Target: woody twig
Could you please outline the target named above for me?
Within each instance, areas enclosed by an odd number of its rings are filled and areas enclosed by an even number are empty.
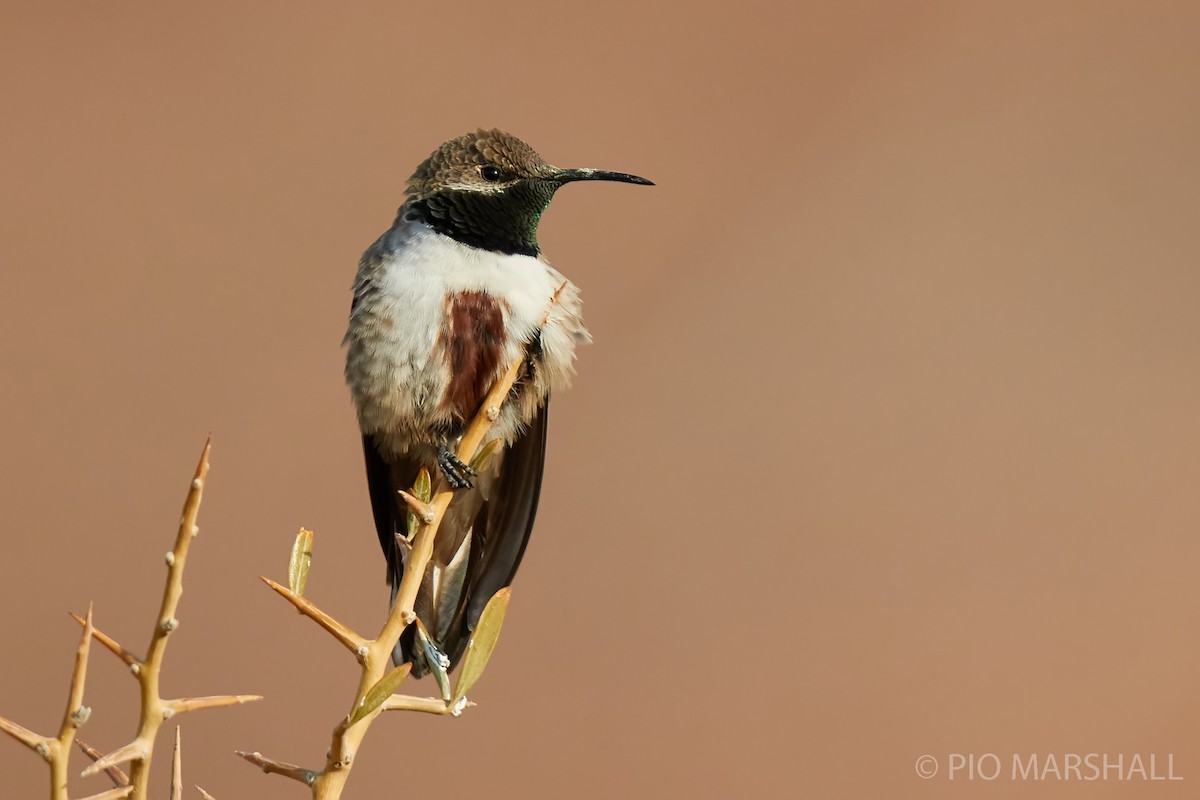
[[[0,730],[40,755],[50,765],[51,781],[50,800],[68,800],[68,770],[69,758],[78,727],[85,723],[92,710],[82,705],[90,645],[93,629],[91,606],[83,620],[83,632],[76,654],[66,709],[58,733],[52,737],[40,735],[8,719],[0,717]]]
[[[159,691],[161,671],[169,639],[180,623],[177,614],[182,591],[183,574],[192,541],[199,533],[197,519],[209,466],[211,436],[203,449],[185,501],[174,547],[165,556],[168,572],[162,599],[145,657],[140,659],[124,648],[113,638],[95,630],[88,632],[127,665],[139,684],[141,707],[137,732],[132,741],[96,759],[82,774],[89,775],[111,770],[118,765],[130,762],[128,796],[136,800],[147,800],[148,782],[156,738],[164,722],[179,714],[195,710],[240,704],[263,699],[257,695],[230,695],[169,699],[162,698]]]
[[[409,551],[403,576],[386,623],[374,639],[363,639],[299,594],[264,577],[269,586],[354,653],[362,668],[351,709],[335,726],[325,765],[318,771],[274,761],[258,753],[237,754],[268,772],[291,778],[310,786],[314,800],[336,800],[341,797],[359,748],[373,720],[384,711],[405,710],[457,717],[469,704],[465,695],[481,674],[497,638],[510,594],[508,587],[498,591],[484,611],[463,660],[455,690],[443,698],[413,697],[393,693],[408,673],[409,664],[392,670],[392,653],[403,631],[411,624],[419,624],[414,608],[418,590],[433,552],[439,527],[455,492],[442,480],[436,495],[423,499],[403,491],[401,497],[417,518],[418,528],[407,544]],[[522,352],[493,386],[459,442],[456,454],[464,463],[472,463],[525,365],[526,355]],[[541,323],[545,326],[566,283],[552,297]]]
[[[205,444],[188,493],[174,547],[166,555],[168,574],[161,604],[145,659],[139,659],[114,639],[95,628],[90,605],[86,616],[71,615],[82,627],[82,636],[76,657],[67,709],[56,737],[43,736],[1,717],[0,730],[40,754],[51,767],[51,800],[68,800],[68,761],[77,728],[86,722],[92,710],[82,704],[90,645],[94,639],[118,657],[138,680],[141,697],[141,710],[138,731],[133,741],[105,755],[81,742],[76,743],[94,762],[83,771],[84,776],[105,772],[115,784],[114,788],[91,796],[86,800],[111,800],[128,797],[145,800],[155,737],[164,722],[179,713],[258,700],[259,696],[241,695],[183,698],[166,700],[159,697],[159,681],[168,638],[178,626],[177,610],[182,590],[183,572],[191,541],[199,533],[196,523],[209,463],[211,439]],[[130,773],[126,775],[117,766],[131,761]],[[178,748],[176,754],[176,775],[180,767]],[[172,791],[182,784],[175,779]]]

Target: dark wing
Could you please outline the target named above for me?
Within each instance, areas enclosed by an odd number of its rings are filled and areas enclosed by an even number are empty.
[[[549,398],[528,427],[504,453],[497,485],[477,517],[473,528],[469,567],[456,618],[441,644],[453,665],[460,657],[485,606],[498,590],[512,583],[533,529],[544,469]]]
[[[548,399],[522,434],[502,453],[492,457],[500,459],[499,472],[471,524],[467,571],[457,600],[442,596],[437,604],[457,608],[438,644],[454,665],[461,655],[484,607],[497,590],[512,583],[533,527],[544,469],[548,408]],[[386,460],[370,436],[362,436],[369,490],[377,533],[387,560],[387,572],[393,602],[405,569],[395,540],[395,531],[404,530],[408,509],[402,506],[397,490],[411,487],[422,464],[409,457]],[[460,490],[448,511],[438,538],[450,535],[460,538],[452,527],[465,526],[466,520],[454,513],[457,505],[479,500],[468,495],[483,489]],[[397,664],[412,660],[412,632],[405,632],[393,657]],[[431,588],[423,586],[418,597],[418,606],[428,606]],[[425,672],[423,663],[414,662],[413,675],[418,676]],[[416,609],[421,617],[425,608]]]
[[[383,457],[371,436],[365,434],[362,438],[369,492],[377,533],[387,561],[387,576],[394,600],[403,572],[403,567],[395,537],[395,532],[401,530],[407,519],[404,509],[399,508],[400,499],[397,490],[412,488],[421,465],[414,460],[402,457],[390,464]]]

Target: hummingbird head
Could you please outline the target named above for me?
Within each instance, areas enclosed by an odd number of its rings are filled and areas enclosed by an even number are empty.
[[[493,129],[476,131],[445,142],[420,165],[408,181],[409,206],[419,212],[433,228],[468,245],[501,252],[535,255],[539,252],[536,235],[540,218],[558,189],[570,181],[602,180],[651,185],[651,181],[630,174],[591,169],[561,169],[546,162],[529,145],[509,134]]]

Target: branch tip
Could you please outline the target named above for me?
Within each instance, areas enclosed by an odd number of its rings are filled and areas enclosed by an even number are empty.
[[[115,788],[83,798],[83,800],[118,800],[129,797],[136,787],[130,786],[124,786]]]
[[[277,774],[297,781],[310,786],[318,773],[289,763],[275,761],[264,756],[258,752],[235,751],[236,755],[262,769],[265,774]]]
[[[4,733],[33,750],[38,751],[39,746],[45,748],[45,744],[46,738],[18,724],[3,717],[0,717],[0,732]]]
[[[357,654],[361,648],[367,646],[367,641],[362,637],[317,607],[314,603],[272,580],[264,576],[260,576],[261,580],[280,595],[290,602],[301,614],[311,619],[333,636],[353,653]]]
[[[105,769],[105,772],[117,788],[124,787],[129,785],[129,777],[118,767],[114,766]],[[76,745],[90,760],[95,761],[104,755],[94,748],[80,740],[76,738]]]
[[[128,665],[132,666],[138,663],[139,659],[125,649],[116,641],[98,629],[93,627],[92,636],[98,642]],[[85,618],[71,612],[70,615],[76,622],[82,626],[86,625]]]
[[[76,729],[84,724],[90,716],[91,709],[82,705],[90,647],[94,632],[93,615],[93,606],[90,602],[76,653],[75,663],[72,675],[67,705],[58,736],[59,744],[68,748]]]
[[[182,776],[182,760],[181,727],[176,725],[175,732],[175,741],[172,764],[171,785],[171,800],[182,800],[183,791]]]
[[[81,774],[85,777],[97,774],[111,767],[127,762],[139,762],[146,758],[149,751],[141,740],[135,740],[100,758],[83,770]]]
[[[383,711],[411,711],[446,716],[458,716],[465,707],[473,705],[473,703],[461,701],[454,705],[449,705],[442,698],[428,697],[419,697],[397,694],[390,697],[380,706]]]
[[[204,709],[238,705],[263,700],[263,696],[255,695],[222,695],[218,696],[211,696],[184,698],[164,701],[165,710],[169,711],[171,715]]]
[[[413,495],[403,490],[398,490],[398,493],[408,506],[417,516],[423,523],[428,524],[432,523],[436,517],[436,512],[431,506]]]

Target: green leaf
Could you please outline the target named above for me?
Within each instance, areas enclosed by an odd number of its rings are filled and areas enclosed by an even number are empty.
[[[432,481],[428,468],[422,467],[413,486],[411,494],[423,502],[429,503],[432,496]],[[421,521],[413,511],[408,510],[406,517],[408,539],[412,540],[421,525]]]
[[[481,677],[497,643],[506,613],[511,594],[511,587],[503,587],[491,598],[484,609],[468,643],[460,669],[457,684],[451,705],[459,703]]]
[[[367,692],[352,716],[349,725],[355,724],[375,710],[393,695],[408,675],[412,666],[411,662],[407,662],[387,673],[373,686]]]
[[[312,531],[301,528],[292,547],[288,576],[289,589],[298,596],[303,596],[312,560],[314,536]]]
[[[414,484],[413,491],[414,495],[423,502],[430,502],[432,495],[432,484],[430,472],[427,468],[422,467]]]
[[[493,439],[485,444],[469,465],[477,472],[481,472],[492,455],[498,448],[501,443],[501,439]]]

